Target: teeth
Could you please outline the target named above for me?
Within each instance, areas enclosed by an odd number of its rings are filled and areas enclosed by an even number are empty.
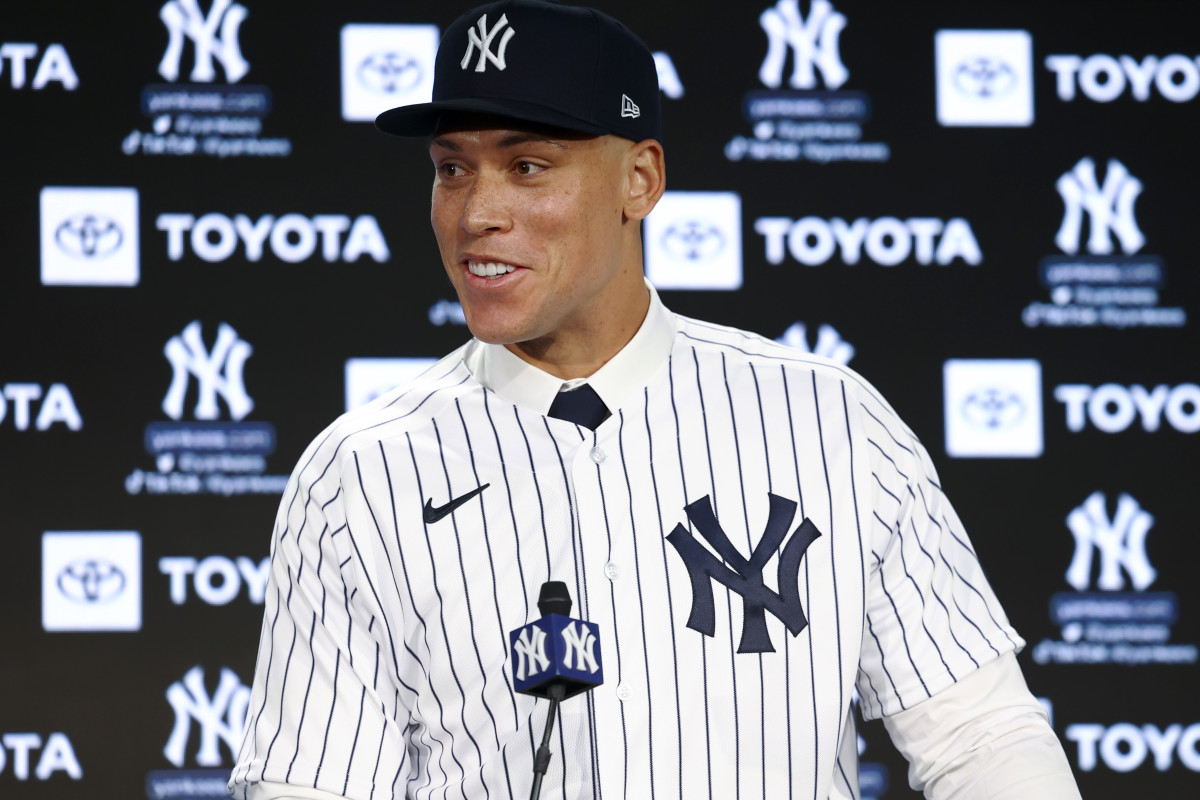
[[[507,264],[496,262],[469,262],[468,266],[471,273],[479,277],[494,278],[514,271],[515,267]]]

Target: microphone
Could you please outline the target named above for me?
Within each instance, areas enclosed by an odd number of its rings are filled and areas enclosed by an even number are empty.
[[[551,703],[542,742],[535,757],[531,800],[538,798],[542,781],[550,761],[549,743],[559,702],[603,684],[603,676],[599,645],[599,628],[593,623],[571,618],[570,614],[573,604],[566,584],[560,581],[548,581],[541,588],[537,605],[542,618],[510,632],[510,656],[513,666],[514,690],[519,693],[549,699]]]

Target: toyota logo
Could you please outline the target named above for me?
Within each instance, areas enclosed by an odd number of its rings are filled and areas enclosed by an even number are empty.
[[[117,251],[123,243],[123,231],[113,219],[90,213],[84,213],[71,216],[58,225],[55,231],[54,238],[59,247],[65,252],[74,257],[90,259],[97,259],[106,257]]]
[[[83,604],[105,603],[114,600],[123,592],[127,582],[124,572],[116,565],[110,562],[96,559],[84,559],[67,564],[59,573],[56,582],[61,593],[70,600]]]
[[[719,229],[710,223],[698,220],[689,220],[676,223],[667,228],[662,236],[661,243],[665,251],[674,258],[695,261],[707,260],[720,252],[725,247],[725,238]]]
[[[1005,62],[989,56],[979,56],[959,64],[954,73],[954,84],[959,91],[982,99],[993,99],[1005,95],[1016,86],[1016,75],[1013,69]]]
[[[414,58],[406,54],[393,51],[375,53],[366,57],[358,66],[357,74],[360,82],[372,91],[383,94],[397,94],[411,90],[421,82],[423,73],[420,63]]]
[[[993,431],[1012,427],[1022,419],[1025,413],[1025,404],[1017,394],[1007,389],[995,387],[988,387],[974,390],[963,400],[962,411],[963,417],[974,426]]]

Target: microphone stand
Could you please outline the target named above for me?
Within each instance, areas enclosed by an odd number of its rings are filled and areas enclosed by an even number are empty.
[[[536,753],[533,770],[534,776],[531,792],[530,800],[538,800],[543,779],[548,768],[552,755],[549,746],[555,719],[559,705],[565,694],[565,687],[560,684],[550,687],[550,705],[542,741]]]

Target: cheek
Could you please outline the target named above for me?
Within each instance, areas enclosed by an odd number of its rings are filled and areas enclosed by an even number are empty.
[[[440,247],[449,242],[456,227],[458,218],[451,204],[444,195],[438,191],[435,186],[431,203],[430,222]]]
[[[569,249],[594,252],[596,247],[615,242],[619,233],[620,213],[619,205],[611,198],[610,186],[585,184],[579,190],[556,193],[542,198],[528,218],[532,227],[540,233],[553,236],[554,241]]]

